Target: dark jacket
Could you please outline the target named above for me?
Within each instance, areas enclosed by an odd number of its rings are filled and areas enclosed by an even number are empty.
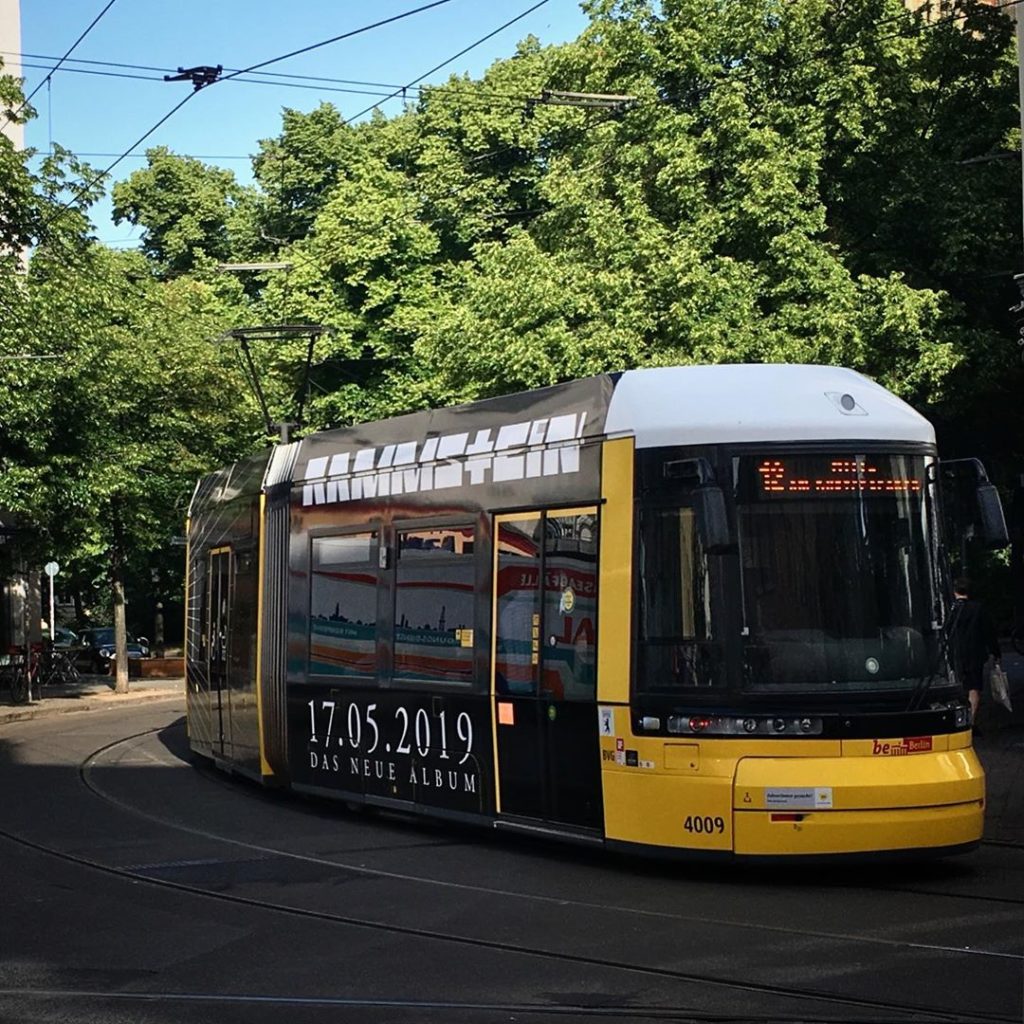
[[[989,655],[999,658],[1001,654],[995,629],[981,602],[969,599],[956,599],[947,622],[950,658],[954,668],[963,683],[970,688],[981,689],[981,671]]]

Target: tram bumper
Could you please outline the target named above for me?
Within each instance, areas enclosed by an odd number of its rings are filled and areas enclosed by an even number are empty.
[[[940,853],[969,848],[982,839],[985,791],[984,772],[972,748],[968,747],[902,756],[877,756],[875,747],[838,757],[789,758],[747,757],[738,761],[734,781],[734,853],[741,856],[792,856],[916,851]]]

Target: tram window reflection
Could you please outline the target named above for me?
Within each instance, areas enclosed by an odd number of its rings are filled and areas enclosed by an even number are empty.
[[[402,531],[398,533],[394,647],[395,676],[405,680],[435,682],[470,682],[473,676],[475,567],[474,562],[474,532],[471,525]]]
[[[497,533],[497,629],[495,641],[495,679],[498,693],[523,696],[536,694],[540,651],[541,611],[538,598],[538,581],[541,557],[542,520],[539,515],[500,523]]]
[[[595,631],[598,581],[597,572],[597,516],[589,513],[584,514],[551,512],[547,514],[545,525],[544,596],[543,620],[546,643],[543,653],[542,688],[545,695],[567,700],[593,700],[596,690],[596,636]]]
[[[694,508],[686,506],[645,508],[641,510],[638,591],[639,613],[639,685],[649,693],[715,686],[724,682],[718,648],[712,641],[711,594],[708,561],[701,541]]]
[[[315,538],[312,543],[310,633],[310,674],[349,677],[373,677],[376,669],[377,533],[367,532]]]

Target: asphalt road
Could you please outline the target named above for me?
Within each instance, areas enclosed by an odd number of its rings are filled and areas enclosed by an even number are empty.
[[[1024,848],[990,843],[968,857],[930,864],[850,870],[713,869],[613,858],[599,852],[380,815],[356,815],[336,806],[277,796],[189,761],[180,699],[81,714],[45,717],[0,725],[0,1022],[127,1022],[393,1022],[736,1021],[1022,1021],[1024,981]]]

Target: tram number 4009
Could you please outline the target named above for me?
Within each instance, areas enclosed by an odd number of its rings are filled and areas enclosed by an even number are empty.
[[[695,816],[687,816],[684,822],[684,830],[690,833],[703,834],[723,833],[725,829],[725,822],[722,816]]]

